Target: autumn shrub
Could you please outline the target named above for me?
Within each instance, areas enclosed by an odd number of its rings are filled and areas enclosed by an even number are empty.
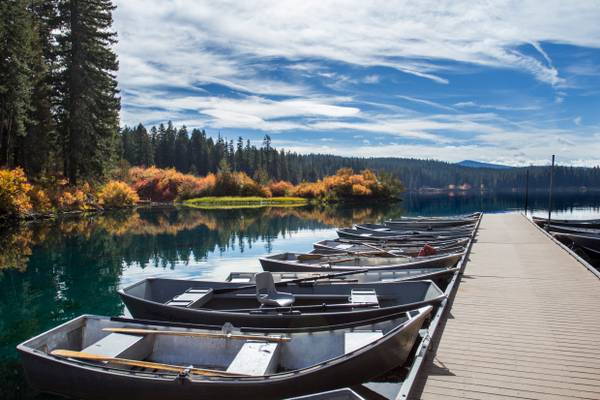
[[[38,213],[47,213],[52,211],[53,207],[52,202],[50,197],[44,189],[44,188],[34,185],[30,191],[29,195],[33,210]]]
[[[216,176],[216,181],[213,194],[217,196],[248,196],[271,197],[270,189],[263,187],[243,172],[219,172]]]
[[[374,172],[370,170],[364,170],[357,174],[350,168],[343,168],[337,171],[335,175],[327,176],[321,180],[312,183],[304,182],[293,188],[290,193],[299,197],[323,199],[327,201],[350,200],[354,199],[369,198],[377,199],[388,198],[392,195],[388,186],[380,181]]]
[[[121,208],[134,206],[139,200],[139,196],[127,183],[120,181],[110,181],[102,187],[98,193],[98,201],[101,206],[111,208]]]
[[[322,181],[318,181],[316,182],[303,182],[298,185],[293,189],[291,194],[294,196],[307,198],[311,199],[320,198],[324,197],[326,193],[326,188]]]
[[[138,194],[140,198],[158,202],[168,202],[176,200],[182,200],[194,197],[204,196],[208,195],[212,192],[217,180],[215,176],[211,174],[203,178],[196,177],[192,175],[178,172],[174,169],[160,169],[155,167],[145,168],[135,167],[130,169],[129,176],[129,180],[133,188]]]
[[[32,205],[30,200],[29,193],[32,187],[27,180],[25,173],[20,167],[15,169],[4,169],[0,170],[0,217],[5,217],[16,216],[28,213],[32,210]]]
[[[87,211],[97,209],[95,194],[91,186],[86,182],[79,187],[64,185],[58,187],[53,197],[56,208],[62,211]]]
[[[294,188],[293,184],[287,181],[283,181],[272,182],[267,185],[267,187],[270,191],[273,197],[282,197],[287,196],[292,193]]]
[[[186,176],[193,178],[184,180],[178,192],[178,199],[183,200],[189,199],[191,198],[208,196],[212,194],[216,185],[217,178],[215,174],[211,173],[204,177],[195,177],[188,175]]]

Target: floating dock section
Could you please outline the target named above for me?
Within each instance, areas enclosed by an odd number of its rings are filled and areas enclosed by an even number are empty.
[[[431,350],[408,389],[398,395],[399,399],[600,399],[600,281],[596,275],[564,248],[522,215],[516,214],[486,214],[482,218],[477,235],[450,307],[446,309],[431,345]]]

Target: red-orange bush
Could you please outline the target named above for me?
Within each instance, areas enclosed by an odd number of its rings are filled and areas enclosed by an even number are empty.
[[[293,184],[287,181],[279,181],[275,182],[272,182],[267,185],[267,188],[271,191],[273,197],[282,197],[287,196],[292,192],[294,188]]]
[[[217,179],[211,174],[203,178],[199,178],[192,175],[179,173],[174,169],[161,169],[154,167],[147,168],[135,167],[130,169],[129,176],[130,181],[133,188],[138,194],[140,198],[160,202],[165,202],[209,195],[213,190]]]

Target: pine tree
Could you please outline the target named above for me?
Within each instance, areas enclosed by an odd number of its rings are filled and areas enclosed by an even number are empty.
[[[132,133],[133,137],[132,137],[134,145],[134,160],[133,164],[136,165],[150,166],[154,163],[153,150],[151,139],[145,127],[140,123]]]
[[[72,183],[76,183],[79,178],[101,177],[114,159],[119,122],[120,101],[115,74],[118,68],[118,61],[112,47],[116,42],[116,33],[111,31],[112,13],[115,7],[110,0],[60,0],[59,5],[61,28],[58,38],[58,47],[62,70],[59,76],[58,88],[60,99],[59,126],[62,142],[62,148],[65,174]]]
[[[190,142],[187,130],[188,129],[184,126],[178,131],[175,143],[175,168],[179,171],[184,172],[188,172],[190,168],[189,152]]]
[[[31,109],[31,100],[33,89],[31,65],[33,35],[31,14],[27,10],[27,2],[23,0],[5,0],[0,3],[0,165],[9,166],[14,166],[14,151],[17,139],[25,135]]]

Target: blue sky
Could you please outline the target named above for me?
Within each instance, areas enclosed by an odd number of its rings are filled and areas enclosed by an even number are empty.
[[[118,0],[114,17],[119,39],[117,50],[120,62],[119,81],[122,98],[121,124],[156,124],[171,119],[175,124],[206,129],[207,133],[234,139],[241,135],[259,143],[265,134],[271,135],[274,145],[303,153],[315,152],[345,155],[432,158],[450,161],[469,159],[515,165],[544,164],[554,152],[562,164],[593,166],[600,162],[600,2],[510,1],[485,2],[313,1],[210,1]]]

